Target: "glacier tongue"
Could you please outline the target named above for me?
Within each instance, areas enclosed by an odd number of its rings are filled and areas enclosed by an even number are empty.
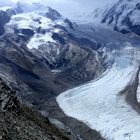
[[[140,54],[138,48],[135,48],[128,44],[125,47],[118,50],[115,50],[114,63],[112,67],[104,76],[99,79],[73,89],[68,90],[57,97],[57,101],[59,105],[65,113],[69,116],[73,117],[86,123],[89,127],[98,131],[102,134],[102,136],[109,140],[139,140],[140,136],[140,126],[139,124],[140,120],[140,116],[126,100],[126,94],[119,94],[125,90],[127,86],[132,85],[138,71],[137,56]]]

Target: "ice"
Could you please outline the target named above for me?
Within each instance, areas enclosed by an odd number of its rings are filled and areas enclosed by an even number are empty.
[[[19,14],[12,16],[12,17],[10,21],[7,25],[7,26],[11,26],[19,28],[19,29],[26,28],[34,29],[34,30],[39,28],[40,26],[43,29],[47,29],[51,28],[54,24],[50,19],[42,16],[35,12],[30,12],[32,13],[27,13]]]
[[[0,7],[0,11],[7,11],[8,9],[12,9],[12,7],[8,6],[3,6],[5,7]]]
[[[39,47],[43,45],[47,45],[48,42],[55,42],[52,38],[50,33],[46,33],[45,35],[40,34],[34,35],[27,45],[27,47],[30,49],[34,49],[32,48],[37,49],[39,48]]]
[[[57,97],[57,101],[59,105],[62,109],[66,115],[70,116],[82,121],[86,124],[91,128],[97,130],[104,137],[108,140],[140,140],[140,127],[139,123],[140,121],[140,117],[135,110],[133,110],[129,104],[125,101],[125,96],[119,94],[128,85],[133,81],[137,71],[138,71],[138,67],[136,59],[137,59],[137,54],[136,56],[137,51],[131,44],[127,44],[124,48],[119,50],[115,50],[116,54],[114,57],[115,62],[110,70],[102,77],[97,80],[92,81],[89,83],[67,91],[63,93]]]

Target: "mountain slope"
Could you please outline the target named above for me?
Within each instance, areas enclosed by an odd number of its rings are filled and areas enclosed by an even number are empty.
[[[10,21],[10,18],[13,17],[11,16],[15,14],[15,11],[10,7],[1,7],[0,10],[0,20],[1,18],[0,25],[0,35],[3,35],[4,33],[4,25]]]
[[[75,118],[82,121],[86,124],[91,128],[96,130],[101,133],[104,138],[111,140],[111,139],[116,140],[138,140],[140,136],[140,130],[139,123],[140,119],[138,114],[140,106],[137,96],[139,92],[138,88],[139,84],[139,64],[140,60],[139,57],[140,53],[139,44],[139,39],[136,44],[135,38],[130,38],[129,43],[125,42],[128,38],[123,36],[121,44],[121,34],[113,32],[115,33],[111,35],[112,42],[114,42],[109,48],[111,47],[111,49],[108,49],[108,57],[113,61],[113,65],[109,68],[107,70],[102,76],[94,80],[90,81],[90,82],[69,90],[63,93],[57,97],[57,101],[59,105],[67,115]],[[110,32],[107,32],[108,38],[110,40]],[[119,37],[115,38],[115,34]]]
[[[0,76],[7,81],[12,88],[18,91],[17,94],[21,99],[23,101],[34,107],[45,116],[51,116],[54,123],[61,128],[68,130],[67,134],[75,138],[87,140],[95,138],[96,139],[102,139],[98,131],[107,139],[122,140],[135,140],[140,137],[139,134],[139,114],[138,116],[140,106],[138,97],[139,91],[139,57],[140,51],[138,47],[140,42],[139,38],[123,36],[122,34],[116,33],[109,30],[95,27],[88,25],[76,25],[63,17],[54,9],[35,3],[28,5],[19,2],[17,6],[14,10],[15,14],[10,16],[6,22],[1,26],[5,27],[0,37]],[[30,112],[32,110],[20,103],[14,95],[14,99],[9,98],[2,102],[1,110],[7,109],[6,116],[12,116],[11,120],[12,126],[15,119],[22,123],[18,129],[18,132],[21,127],[21,125],[26,126],[25,122],[20,119],[26,120],[34,129],[35,133],[27,134],[23,131],[19,136],[21,140],[26,136],[35,139],[49,138],[50,134],[46,132],[49,128],[43,125],[44,121],[40,120],[39,115]],[[130,23],[124,20],[127,16],[130,18],[131,12],[135,14],[135,5],[137,1],[128,1],[121,0],[115,5],[111,11],[107,9],[103,16],[102,22],[107,22],[116,30],[123,32],[122,25]],[[61,132],[57,131],[58,136],[54,133],[54,129],[51,129],[51,139],[56,139],[52,137],[66,138]],[[77,119],[68,118],[62,113],[58,107],[58,104],[62,108],[66,114]],[[75,119],[82,121],[92,129],[97,131],[91,131],[80,122]],[[6,127],[6,133],[9,132],[16,133],[15,138],[16,140],[17,130],[9,130]],[[89,81],[90,80],[94,80],[90,82],[73,89],[71,88]],[[7,122],[7,118],[2,114],[1,119]],[[28,124],[27,128],[22,128],[26,131],[27,130],[32,131]],[[19,120],[17,116],[19,112],[22,116]],[[134,32],[130,26],[127,26],[128,29]],[[21,106],[19,109],[26,109],[18,112],[18,107]],[[59,96],[59,94],[68,89],[70,89]],[[9,110],[15,108],[14,112],[9,112]],[[16,103],[15,103],[10,101],[16,99]],[[36,125],[36,119],[40,123]],[[57,104],[55,100],[58,95]],[[27,108],[29,112],[25,112]],[[41,136],[35,135],[39,133]],[[5,107],[5,101],[7,105]]]
[[[99,50],[100,48],[102,51],[102,43],[99,43],[94,40],[89,38],[85,35],[80,33],[72,22],[64,18],[53,9],[46,7],[46,11],[38,9],[31,8],[31,11],[26,11],[27,4],[24,12],[24,6],[18,7],[20,9],[15,9],[16,13],[11,17],[9,22],[7,22],[5,26],[5,30],[4,34],[0,36],[0,77],[9,83],[9,84],[14,90],[18,91],[17,94],[20,99],[25,103],[34,107],[45,116],[53,118],[52,119],[61,129],[63,125],[63,132],[67,127],[69,135],[81,139],[89,138],[91,136],[95,137],[95,139],[102,139],[99,133],[91,130],[86,126],[82,123],[73,118],[69,118],[61,112],[59,107],[55,100],[55,97],[64,91],[75,86],[88,81],[96,77],[106,69],[106,65],[104,61],[105,57]],[[54,19],[55,16],[58,19]]]
[[[21,59],[26,57],[32,59],[40,61],[44,67],[48,67],[49,75],[52,75],[58,79],[61,79],[62,75],[65,74],[64,81],[68,81],[73,84],[77,83],[77,84],[81,82],[81,79],[85,79],[87,81],[92,78],[97,76],[100,72],[104,71],[104,65],[98,62],[97,57],[102,62],[100,54],[95,51],[99,49],[100,45],[94,41],[92,41],[85,37],[76,36],[73,32],[78,32],[74,28],[74,24],[67,19],[63,18],[59,13],[49,7],[44,7],[49,10],[49,14],[56,15],[60,19],[51,19],[52,16],[46,17],[46,11],[35,10],[34,5],[32,9],[31,7],[31,11],[24,12],[23,10],[20,14],[16,12],[16,15],[12,16],[10,21],[5,25],[5,36],[0,37],[2,42],[5,38],[5,43],[1,46],[1,50],[2,55],[18,65],[23,67],[23,63]],[[10,51],[14,51],[15,56],[9,55]],[[13,46],[8,49],[5,47],[9,41],[9,46]],[[13,59],[16,55],[19,59]],[[23,9],[28,9],[22,6]],[[81,69],[81,64],[84,69]],[[31,65],[30,68],[34,70]],[[36,2],[35,6],[38,6]],[[91,64],[94,67],[90,67]],[[87,68],[87,71],[83,70]],[[100,71],[96,71],[97,68]],[[17,60],[21,60],[20,62]],[[67,73],[71,72],[71,74]]]
[[[105,11],[100,20],[101,20],[101,22],[106,24],[115,30],[119,31],[123,33],[129,33],[133,32],[137,34],[138,35],[140,35],[140,20],[138,14],[139,16],[140,10],[140,5],[138,0],[120,0],[117,2],[111,7]]]
[[[68,140],[70,139],[61,132],[53,125],[51,123],[47,118],[43,118],[40,114],[27,107],[27,106],[20,102],[18,98],[16,96],[15,91],[12,91],[1,79],[0,81],[0,138],[3,140],[19,140],[17,139],[23,140],[21,139],[28,140],[43,140],[41,139],[53,140],[57,139],[62,140]]]

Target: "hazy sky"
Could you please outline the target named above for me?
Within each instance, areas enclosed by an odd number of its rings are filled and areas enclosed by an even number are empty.
[[[19,1],[28,2],[38,2],[38,1],[42,2],[42,3],[50,6],[54,8],[59,11],[59,12],[65,16],[70,15],[70,13],[85,13],[93,11],[96,7],[100,7],[105,5],[110,2],[116,1],[118,0],[21,0]],[[0,0],[0,2],[5,1],[7,2],[9,0]],[[10,1],[16,2],[19,0],[12,0]]]

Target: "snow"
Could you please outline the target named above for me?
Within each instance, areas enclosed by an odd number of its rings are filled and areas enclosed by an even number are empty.
[[[113,51],[113,54],[115,62],[111,69],[107,70],[107,72],[100,78],[91,82],[78,87],[67,91],[63,93],[57,97],[57,101],[59,105],[62,109],[66,115],[70,116],[82,121],[86,124],[91,128],[96,130],[101,133],[103,137],[104,137],[108,140],[140,140],[140,127],[139,123],[140,121],[140,117],[131,107],[125,100],[125,96],[119,94],[123,89],[133,81],[135,76],[138,69],[137,61],[137,54],[136,56],[138,50],[128,43],[126,43],[126,46],[122,48],[117,50]]]
[[[57,28],[55,28],[53,32],[55,33],[59,33],[61,30]]]
[[[119,4],[116,10],[116,12],[120,12],[120,10],[124,12],[122,12],[122,14],[119,18],[118,20],[117,27],[121,27],[119,28],[121,29],[128,28],[123,26],[122,27],[122,22],[125,18],[127,15],[128,14],[134,9],[135,9],[135,6],[137,2],[138,4],[138,0],[129,1],[129,2],[125,0],[123,2]],[[122,9],[123,6],[126,8],[123,10]]]
[[[0,11],[5,11],[5,12],[10,9],[12,9],[12,7],[8,6],[3,6],[5,7],[0,7]]]
[[[63,71],[58,69],[57,71],[57,69],[55,70],[55,69],[50,71],[53,73],[59,73]]]
[[[22,33],[22,29],[29,29],[33,31],[34,31],[35,34],[34,35],[30,40],[27,45],[28,48],[31,49],[39,49],[40,46],[48,45],[49,42],[51,42],[55,43],[55,39],[54,41],[51,36],[52,36],[53,33],[58,33],[62,30],[54,26],[57,25],[64,25],[64,19],[62,18],[58,19],[60,20],[53,21],[49,18],[46,17],[44,13],[47,11],[42,11],[42,9],[38,9],[38,11],[33,11],[34,8],[37,8],[35,7],[40,5],[37,4],[36,6],[34,3],[33,9],[27,13],[28,12],[17,14],[12,16],[10,22],[5,25],[6,32],[14,32],[16,28],[20,32],[17,34],[21,35]],[[23,7],[26,9],[28,7],[29,9],[28,5],[27,7]],[[57,54],[59,54],[59,51],[57,51]],[[46,6],[43,8],[47,8]]]
[[[62,26],[66,26],[67,24],[63,21],[65,20],[60,19],[56,19],[58,20],[55,20],[55,23]]]
[[[51,37],[53,32],[57,33],[61,30],[60,29],[53,27],[57,24],[48,18],[41,15],[40,16],[38,12],[28,12],[30,13],[26,13],[18,14],[13,16],[8,24],[6,24],[6,29],[9,33],[9,31],[14,31],[14,28],[21,29],[30,29],[34,31],[35,33],[35,34],[30,40],[27,45],[28,48],[31,49],[38,49],[40,46],[47,45],[48,42],[55,42]],[[40,28],[42,30],[43,30],[47,33],[43,34],[39,33],[36,31]]]
[[[42,16],[35,12],[32,12],[28,13],[19,14],[12,16],[12,17],[10,21],[7,25],[8,26],[12,27],[10,26],[17,27],[19,29],[25,28],[34,29],[34,30],[39,28],[40,26],[43,29],[48,29],[54,25],[54,23],[48,18]]]
[[[136,10],[134,11],[133,11],[130,17],[130,19],[134,26],[135,25],[140,25],[140,19],[139,14],[140,16],[140,10]]]
[[[30,49],[34,49],[32,48],[37,49],[41,46],[46,45],[47,45],[48,42],[54,42],[55,44],[55,42],[52,38],[50,33],[46,33],[45,35],[39,34],[34,35],[27,45],[27,47]]]
[[[138,25],[140,24],[139,20],[140,22],[140,16],[139,18],[140,11],[137,7],[136,5],[139,4],[139,0],[120,0],[113,5],[115,6],[110,6],[110,8],[107,8],[103,9],[104,12],[99,13],[98,20],[99,24],[106,16],[108,16],[105,24],[113,29],[115,27],[117,27],[120,31],[124,29],[129,31],[130,29],[129,30],[129,25],[125,24],[124,23],[125,19],[126,21],[126,17],[129,18],[133,26],[134,25]],[[112,21],[111,22],[111,23],[108,22]]]
[[[140,104],[140,82],[137,90],[137,100]],[[139,75],[139,83],[140,81],[140,73]]]

